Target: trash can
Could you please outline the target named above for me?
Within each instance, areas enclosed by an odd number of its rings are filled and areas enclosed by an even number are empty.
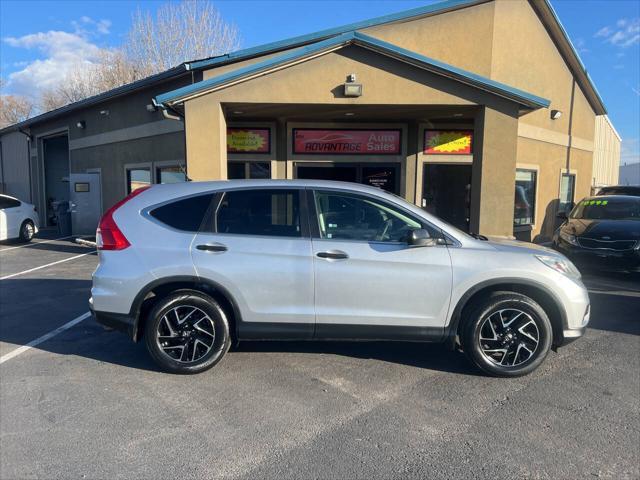
[[[56,221],[58,228],[58,233],[62,236],[69,236],[72,234],[71,221],[71,214],[68,201],[61,201],[57,203],[55,210],[56,217]]]

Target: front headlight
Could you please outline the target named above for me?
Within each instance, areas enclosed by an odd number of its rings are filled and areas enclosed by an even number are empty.
[[[578,244],[576,236],[574,235],[561,230],[559,234],[560,237],[568,243],[575,246],[578,246]]]
[[[539,255],[535,255],[535,257],[547,266],[557,271],[558,272],[571,278],[579,279],[581,275],[579,271],[572,262],[565,258],[555,256]]]

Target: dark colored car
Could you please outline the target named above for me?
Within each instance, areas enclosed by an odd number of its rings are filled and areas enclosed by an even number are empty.
[[[596,267],[607,270],[640,271],[640,197],[619,195],[586,197],[576,205],[568,216],[563,211],[557,215],[565,220],[554,234],[553,242],[554,248],[567,256],[578,265]]]
[[[620,185],[616,186],[609,186],[603,187],[598,191],[597,196],[612,195],[621,195],[636,196],[640,197],[640,185]]]

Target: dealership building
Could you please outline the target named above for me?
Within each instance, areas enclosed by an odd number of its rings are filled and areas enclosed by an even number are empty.
[[[95,228],[100,213],[136,187],[150,183],[248,178],[299,179],[331,179],[365,183],[393,192],[463,229],[484,234],[542,241],[549,238],[557,224],[556,215],[598,186],[617,182],[620,140],[606,116],[604,105],[553,9],[546,0],[452,0],[189,63],[0,130],[2,190],[38,205],[45,222],[52,224],[55,201],[71,200],[78,204],[74,219],[74,233],[87,233]]]

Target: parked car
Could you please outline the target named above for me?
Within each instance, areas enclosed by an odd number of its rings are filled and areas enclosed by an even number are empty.
[[[619,185],[617,186],[610,186],[602,187],[597,193],[598,196],[609,195],[625,195],[636,196],[640,197],[640,185]]]
[[[233,342],[248,340],[391,340],[439,342],[461,347],[475,365],[490,375],[512,377],[529,373],[541,364],[552,346],[560,346],[583,335],[589,319],[589,297],[576,268],[560,253],[532,244],[469,235],[382,189],[348,183],[324,181],[242,180],[158,185],[136,191],[106,212],[96,232],[100,263],[94,273],[90,306],[98,322],[125,332],[135,341],[143,339],[152,358],[166,371],[180,373],[202,372],[218,363]]]
[[[29,242],[38,231],[39,219],[37,211],[34,205],[19,200],[19,199],[6,195],[0,194],[0,240],[18,239],[23,242]]]
[[[596,267],[602,269],[636,271],[640,271],[640,197],[619,195],[598,196],[585,198],[576,205],[568,216],[563,211],[558,214],[564,221],[554,234],[553,246],[579,265]]]

